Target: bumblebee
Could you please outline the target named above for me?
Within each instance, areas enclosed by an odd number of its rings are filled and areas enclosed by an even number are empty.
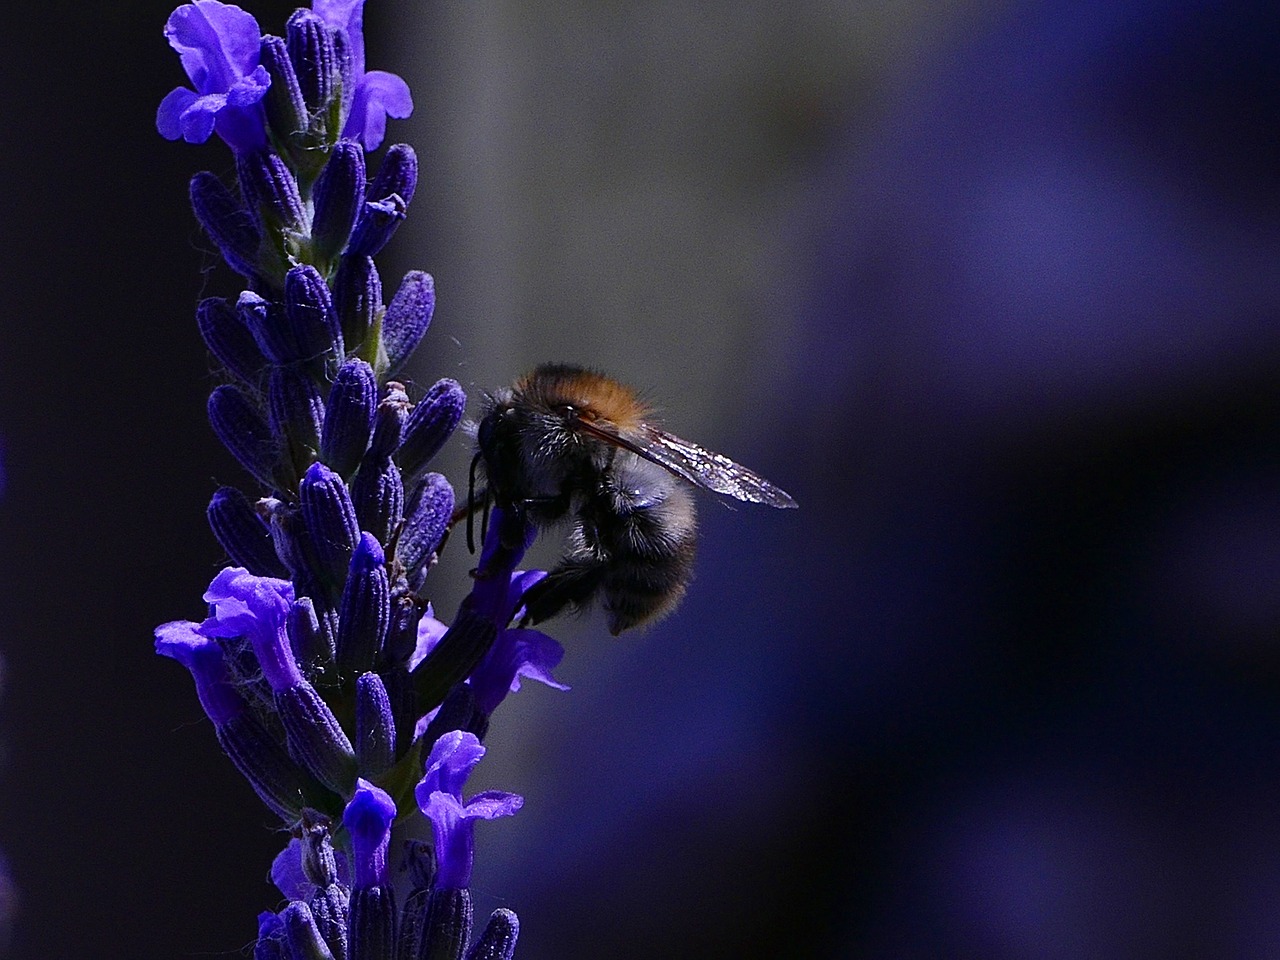
[[[692,576],[696,545],[696,513],[691,487],[700,487],[743,501],[793,509],[798,505],[785,491],[738,463],[671,434],[650,422],[651,411],[627,385],[577,365],[547,364],[488,397],[477,431],[477,451],[472,466],[481,465],[487,486],[483,496],[541,529],[569,519],[566,555],[550,573],[524,595],[527,624],[543,621],[566,609],[581,609],[600,597],[612,635],[670,613],[682,597]]]

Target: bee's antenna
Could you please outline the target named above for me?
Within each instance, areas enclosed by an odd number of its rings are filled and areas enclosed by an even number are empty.
[[[491,496],[486,488],[482,514],[482,539],[487,541],[487,533],[489,524]]]
[[[473,529],[474,523],[476,476],[477,469],[482,453],[478,451],[473,458],[470,466],[467,509],[467,543],[469,552],[473,554],[476,552]],[[486,513],[485,517],[487,525],[487,511],[488,493],[486,489],[485,494]]]

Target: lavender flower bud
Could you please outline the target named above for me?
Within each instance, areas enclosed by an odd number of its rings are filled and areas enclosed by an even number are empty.
[[[355,94],[355,72],[354,53],[350,38],[344,29],[335,29],[331,31],[338,68],[339,79],[336,86],[340,94],[331,101],[327,120],[328,129],[332,131],[335,137],[343,131],[347,118],[350,114]]]
[[[390,888],[381,885],[352,890],[350,901],[350,960],[395,960],[394,903]]]
[[[347,931],[349,890],[338,882],[337,867],[330,832],[328,819],[310,809],[303,809],[302,814],[302,864],[304,876],[316,887],[307,899],[317,929],[336,960],[346,960],[348,949]]]
[[[308,682],[301,681],[288,688],[276,691],[275,704],[285,729],[291,754],[320,782],[339,794],[349,793],[356,778],[355,754],[349,739],[326,702]]]
[[[352,353],[365,349],[370,331],[378,321],[382,307],[382,291],[379,274],[371,257],[354,255],[349,251],[342,259],[334,281],[334,300],[340,319],[346,349]],[[377,358],[369,356],[370,361]]]
[[[315,565],[305,521],[301,510],[273,498],[266,498],[260,504],[270,518],[270,530],[275,551],[295,582],[314,574]]]
[[[383,322],[383,338],[386,350],[389,375],[398,371],[425,335],[432,319],[435,303],[434,281],[430,275],[421,271],[410,271],[405,276],[391,303],[388,307]]]
[[[422,933],[423,940],[418,955],[425,960],[454,960],[461,957],[466,945],[472,922],[473,910],[471,895],[468,889],[434,889],[428,898]]]
[[[197,320],[200,332],[210,352],[228,373],[249,384],[257,383],[264,365],[264,358],[252,334],[234,308],[225,298],[215,298],[202,299],[197,308]]]
[[[376,673],[368,672],[358,678],[356,684],[356,740],[355,744],[359,776],[368,777],[376,776],[392,766],[396,760],[395,739],[395,726],[390,700],[381,678]]]
[[[319,444],[324,414],[324,402],[313,380],[294,367],[274,367],[268,385],[268,407],[272,432],[279,438],[284,439],[296,473],[301,473],[314,461]]]
[[[380,402],[375,414],[374,429],[367,458],[377,461],[391,457],[399,447],[411,405],[402,383],[390,381],[386,384],[384,397]]]
[[[252,716],[246,713],[238,715],[215,727],[218,743],[263,802],[286,821],[293,822],[305,801],[305,782],[297,768],[283,749]]]
[[[406,476],[412,477],[434,457],[455,430],[462,418],[466,404],[465,392],[455,380],[445,378],[433,385],[415,406],[405,426],[404,436],[396,458]]]
[[[358,472],[352,485],[352,496],[359,525],[362,530],[369,531],[381,541],[388,542],[403,516],[404,493],[400,470],[391,460],[385,458],[379,461],[367,459]]]
[[[367,532],[361,534],[351,558],[350,568],[343,592],[337,639],[336,660],[343,675],[353,676],[373,668],[378,661],[385,639],[390,617],[389,585],[383,549],[375,537]]]
[[[491,916],[483,932],[467,955],[467,960],[512,960],[519,935],[519,922],[515,913],[505,908],[498,908]]]
[[[369,185],[366,195],[373,200],[382,200],[394,195],[401,198],[406,206],[412,201],[416,188],[418,176],[418,164],[416,154],[410,145],[401,143],[389,146],[377,173]]]
[[[280,914],[283,925],[285,942],[292,960],[334,960],[316,925],[310,909],[305,902],[293,901]]]
[[[317,929],[329,948],[335,960],[347,960],[349,952],[348,930],[349,918],[349,891],[344,887],[336,883],[317,888],[308,899],[307,903],[312,913]]]
[[[284,288],[285,308],[285,319],[292,329],[292,335],[299,348],[299,355],[289,358],[293,360],[312,360],[331,352],[340,358],[343,353],[342,335],[328,286],[314,267],[304,264],[290,269],[286,275]]]
[[[407,215],[407,203],[400,195],[394,194],[384,199],[366,202],[349,241],[347,251],[347,256],[375,256],[384,248]]]
[[[332,662],[334,651],[334,639],[331,634],[323,630],[312,598],[304,596],[292,603],[286,622],[286,630],[292,652],[297,661],[310,671],[319,672],[327,664]]]
[[[263,36],[260,45],[260,63],[264,66],[271,78],[271,83],[263,101],[268,123],[278,138],[286,141],[306,132],[308,125],[307,109],[293,64],[289,58],[286,44],[283,38],[272,36]]]
[[[219,249],[228,266],[246,278],[253,279],[259,277],[258,254],[261,236],[257,223],[249,212],[245,210],[218,177],[203,170],[192,178],[189,189],[190,200],[197,220]]]
[[[302,351],[291,338],[292,329],[284,323],[279,308],[253,291],[243,291],[239,296],[235,307],[237,315],[246,329],[250,332],[262,354],[274,364],[287,364],[297,358]]]
[[[364,202],[365,174],[365,160],[363,151],[358,142],[351,140],[342,140],[335,145],[328,162],[316,183],[313,196],[314,210],[311,233],[313,250],[317,258],[323,262],[331,261],[344,249]]]
[[[327,109],[341,81],[337,56],[334,47],[332,33],[320,17],[308,10],[299,9],[290,16],[286,24],[286,44],[308,112],[313,116]]]
[[[355,359],[346,362],[338,370],[328,396],[321,442],[321,454],[325,463],[341,477],[349,477],[355,470],[368,447],[371,434],[376,400],[376,379],[371,366],[363,360]]]
[[[327,583],[342,584],[360,533],[348,490],[341,477],[321,463],[315,463],[306,471],[299,485],[299,497],[319,575]]]
[[[366,780],[360,779],[343,815],[343,822],[351,838],[354,879],[350,902],[350,943],[352,960],[393,960],[394,942],[394,902],[388,882],[386,856],[391,827],[396,817],[396,806],[387,793]]]
[[[224,385],[213,390],[208,402],[208,414],[211,426],[221,442],[246,470],[266,486],[275,486],[278,479],[288,482],[288,477],[277,478],[276,473],[279,463],[279,448],[271,429],[256,408],[240,390],[232,386]]]
[[[207,509],[207,518],[216,538],[234,565],[244,567],[257,576],[285,578],[288,574],[275,552],[269,527],[258,514],[247,497],[236,488],[225,486],[215,492]]]
[[[454,507],[454,495],[452,487],[444,477],[437,473],[429,473],[420,482],[405,509],[405,519],[397,548],[397,555],[403,564],[410,589],[416,591],[422,586],[430,562],[442,540],[451,520]]]
[[[296,178],[280,156],[268,149],[245,154],[237,154],[236,161],[238,177],[243,198],[252,213],[256,215],[262,235],[275,239],[283,232],[296,235],[305,229],[306,218]]]
[[[306,901],[311,910],[317,929],[329,948],[335,960],[347,960],[349,953],[348,928],[349,920],[349,891],[341,885],[333,884],[323,887],[318,887]]]
[[[309,882],[318,886],[325,886],[336,883],[338,879],[336,859],[332,842],[329,817],[311,808],[303,809],[300,822],[301,862],[304,875]]]

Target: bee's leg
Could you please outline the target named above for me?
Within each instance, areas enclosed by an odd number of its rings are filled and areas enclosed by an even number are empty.
[[[599,589],[605,569],[601,563],[568,558],[524,594],[521,603],[525,608],[525,613],[521,621],[522,626],[539,623],[556,615],[567,608],[577,610],[587,605]]]

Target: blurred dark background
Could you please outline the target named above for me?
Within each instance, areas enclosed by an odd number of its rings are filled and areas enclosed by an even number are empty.
[[[476,905],[520,912],[522,957],[999,958],[1244,958],[1280,956],[1280,377],[1280,13],[1274,3],[1077,2],[578,2],[457,4],[369,0],[368,62],[409,79],[418,110],[389,134],[418,148],[424,173],[409,221],[379,262],[385,279],[419,266],[436,275],[441,306],[411,375],[418,387],[451,375],[475,394],[546,358],[591,363],[652,391],[673,429],[759,469],[798,497],[798,514],[704,503],[699,577],[679,613],[653,628],[613,641],[594,617],[552,631],[565,642],[567,695],[530,684],[497,714],[476,784],[524,794],[519,817],[479,828]],[[4,654],[0,840],[17,892],[11,956],[233,957],[249,949],[258,912],[279,905],[265,873],[283,838],[217,748],[184,670],[151,652],[156,623],[201,616],[200,594],[221,560],[202,513],[217,484],[245,480],[203,420],[210,368],[192,318],[199,296],[235,291],[184,204],[190,173],[231,168],[224,148],[165,143],[153,130],[155,105],[183,76],[161,33],[170,6],[149,1],[13,10],[7,32],[0,363],[0,650]],[[435,572],[438,608],[452,611],[469,559],[453,555]],[[262,28],[279,32],[291,4],[251,4]],[[449,455],[455,481],[468,453],[461,438]]]

